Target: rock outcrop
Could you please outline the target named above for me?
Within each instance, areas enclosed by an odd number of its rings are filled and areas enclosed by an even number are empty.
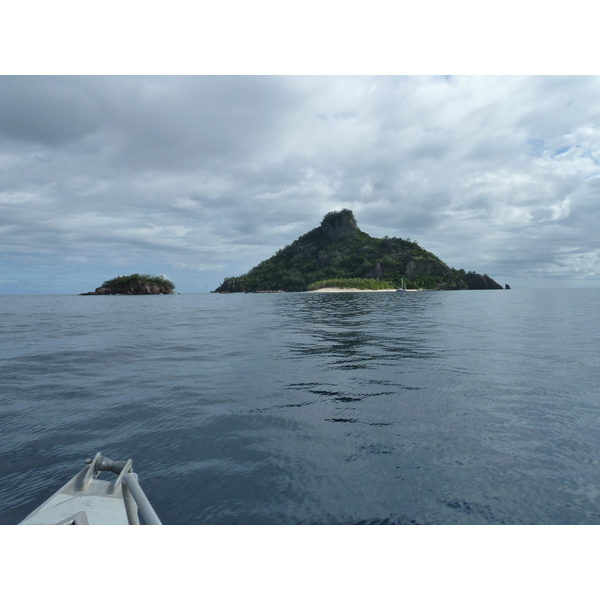
[[[162,285],[137,281],[130,281],[120,286],[108,287],[102,287],[96,288],[94,292],[83,293],[79,295],[148,295],[171,294],[175,293],[171,288],[165,285]]]
[[[245,286],[244,288],[243,282],[240,277],[231,277],[225,279],[223,283],[217,291],[220,293],[240,293],[245,291]]]
[[[469,289],[475,289],[479,290],[486,289],[503,289],[502,285],[499,284],[487,275],[485,274],[483,275],[475,273],[467,273],[463,276],[464,282],[468,284]]]
[[[320,228],[327,237],[336,241],[348,234],[359,230],[356,220],[352,212],[348,209],[344,209],[338,212],[330,212],[324,217],[321,223]]]

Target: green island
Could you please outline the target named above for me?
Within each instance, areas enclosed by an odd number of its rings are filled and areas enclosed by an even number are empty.
[[[428,290],[502,289],[502,286],[486,275],[451,268],[438,257],[424,249],[415,241],[394,237],[375,238],[360,230],[351,209],[329,212],[322,220],[320,226],[303,235],[268,259],[249,270],[246,274],[236,277],[227,277],[213,293],[266,292],[281,291],[285,292],[312,291],[329,287],[372,290],[401,288]]]
[[[107,280],[98,288],[93,292],[84,293],[79,295],[143,295],[174,294],[175,284],[171,281],[162,276],[155,276],[135,273],[135,274],[120,276]]]

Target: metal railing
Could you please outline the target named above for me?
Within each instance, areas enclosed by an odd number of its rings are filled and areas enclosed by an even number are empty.
[[[162,525],[160,520],[149,501],[138,482],[138,475],[132,472],[125,475],[123,479],[123,482],[130,493],[145,521],[149,525]],[[126,503],[126,511],[127,509],[127,500]],[[124,501],[126,496],[124,493]],[[129,518],[129,510],[128,513]]]
[[[138,482],[138,476],[133,471],[131,460],[123,461],[113,461],[97,453],[94,459],[87,459],[86,462],[89,466],[81,484],[82,489],[86,486],[87,482],[96,477],[100,471],[110,471],[118,475],[110,493],[114,494],[122,491],[123,499],[129,525],[139,525],[138,509],[147,525],[163,525]]]

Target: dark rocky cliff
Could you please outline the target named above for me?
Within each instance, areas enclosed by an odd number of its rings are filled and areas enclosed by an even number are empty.
[[[499,284],[487,275],[486,274],[482,275],[475,273],[467,273],[461,278],[466,282],[470,289],[504,289],[502,285]]]
[[[321,223],[320,228],[324,235],[330,239],[336,241],[349,234],[360,231],[353,213],[349,210],[344,210],[337,212],[332,212],[325,216]]]

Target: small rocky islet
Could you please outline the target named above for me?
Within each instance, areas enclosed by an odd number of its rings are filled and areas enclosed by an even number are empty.
[[[92,292],[83,293],[79,295],[150,295],[175,294],[175,284],[169,280],[161,276],[141,275],[136,273],[131,275],[117,277],[106,281]]]

